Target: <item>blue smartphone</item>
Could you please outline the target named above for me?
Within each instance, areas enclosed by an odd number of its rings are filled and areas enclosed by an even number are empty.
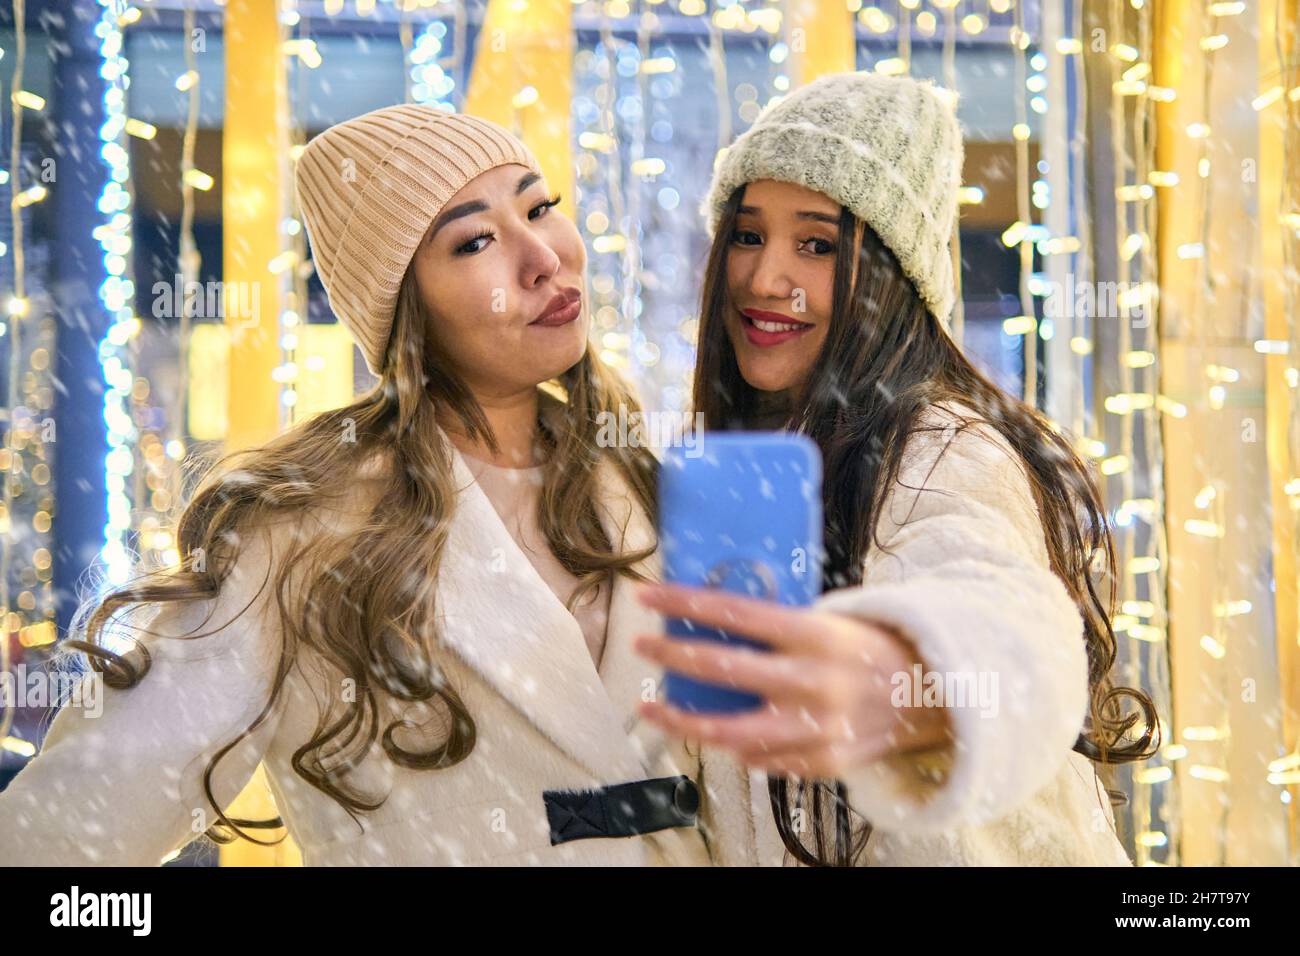
[[[784,432],[702,432],[694,448],[669,447],[661,467],[659,489],[659,534],[665,581],[681,585],[716,588],[787,605],[810,605],[822,588],[822,497],[821,456],[817,445],[805,436]],[[665,696],[671,705],[696,713],[729,713],[755,709],[763,704],[761,696],[733,688],[704,683],[668,670],[665,676]],[[708,640],[766,649],[761,642],[671,617],[665,622],[668,637],[684,640]]]

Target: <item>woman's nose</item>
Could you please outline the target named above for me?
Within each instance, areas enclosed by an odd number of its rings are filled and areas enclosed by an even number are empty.
[[[542,235],[530,232],[524,235],[522,256],[523,282],[526,287],[534,286],[554,276],[559,271],[562,264],[561,256]]]
[[[794,285],[789,276],[784,257],[768,246],[759,255],[749,282],[751,294],[757,299],[789,299],[793,293]]]

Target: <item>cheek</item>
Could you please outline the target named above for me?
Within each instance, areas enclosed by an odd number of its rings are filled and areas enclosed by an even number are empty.
[[[806,297],[805,304],[808,321],[817,323],[820,331],[824,331],[824,326],[830,321],[833,303],[833,285],[834,273],[832,264],[819,265],[801,276]]]
[[[820,352],[829,333],[829,320],[818,321],[817,325],[805,339],[805,354],[811,358],[807,359],[812,362]]]
[[[725,261],[724,272],[729,300],[734,302],[742,297],[748,285],[748,273],[740,256],[733,254],[727,254]]]
[[[508,300],[511,284],[499,256],[478,255],[454,258],[431,269],[432,280],[430,285],[433,303],[432,314],[447,317],[444,327],[461,334],[508,317],[509,311],[513,306]],[[507,305],[502,309],[503,300]]]
[[[426,337],[457,365],[473,363],[476,356],[491,352],[494,327],[508,314],[493,308],[495,290],[505,287],[498,277],[492,275],[485,260],[472,261],[455,259],[452,269],[456,280],[448,281],[448,267],[417,262],[417,276],[419,280],[422,300],[431,324]]]
[[[577,226],[566,217],[557,214],[552,247],[556,254],[571,271],[581,273],[586,267],[586,249]]]

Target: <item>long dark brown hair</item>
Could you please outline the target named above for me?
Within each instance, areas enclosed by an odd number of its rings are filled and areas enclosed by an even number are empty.
[[[436,414],[496,450],[495,438],[483,410],[438,347],[410,267],[402,281],[384,367],[377,385],[352,403],[302,422],[263,446],[226,455],[206,469],[180,519],[176,537],[181,566],[150,572],[83,605],[73,632],[84,630],[86,639],[64,641],[64,649],[83,652],[111,688],[132,688],[148,673],[151,656],[140,639],[123,654],[114,649],[119,636],[134,638],[161,606],[216,598],[241,551],[240,538],[283,519],[299,526],[323,505],[355,500],[363,465],[379,462],[377,489],[364,497],[368,508],[361,526],[344,534],[307,533],[274,557],[269,571],[281,642],[270,698],[252,724],[214,756],[204,771],[204,791],[217,819],[206,835],[223,844],[240,836],[266,846],[242,830],[281,827],[281,820],[254,821],[228,817],[213,796],[212,777],[217,763],[273,713],[294,662],[304,647],[312,648],[355,690],[351,701],[330,700],[313,735],[293,755],[294,772],[356,816],[385,802],[353,791],[346,779],[382,734],[382,747],[393,763],[420,771],[447,768],[465,759],[475,746],[476,721],[434,664],[436,641],[435,587],[456,503],[452,452],[437,437]],[[631,393],[589,346],[581,360],[551,384],[560,401],[557,415],[538,419],[546,455],[537,521],[557,560],[580,580],[569,607],[618,574],[643,579],[636,565],[653,550],[623,552],[609,540],[597,510],[597,468],[608,460],[647,514],[655,502],[655,463],[647,448],[603,447],[598,440],[600,413],[640,409]],[[406,750],[393,739],[403,722],[382,723],[379,695],[435,707],[447,732],[431,749]]]
[[[1118,649],[1111,621],[1115,609],[1114,548],[1099,490],[1084,461],[1041,413],[1000,389],[972,365],[927,308],[893,254],[870,227],[841,206],[834,270],[832,314],[823,348],[801,392],[780,415],[785,427],[809,435],[823,452],[825,588],[861,584],[863,559],[875,544],[882,501],[898,479],[903,451],[911,435],[940,427],[923,424],[922,415],[940,403],[961,403],[976,414],[962,420],[956,432],[980,422],[997,429],[1024,462],[1041,518],[1052,571],[1061,579],[1082,614],[1089,668],[1090,716],[1073,749],[1103,765],[1145,760],[1160,747],[1154,702],[1141,690],[1112,686],[1109,677]],[[771,423],[764,396],[744,381],[725,328],[727,259],[744,188],[732,193],[715,233],[704,276],[694,392],[695,409],[708,429],[744,429]],[[864,851],[873,827],[849,809],[843,783],[768,776],[772,810],[784,844],[799,862],[809,865],[853,865]],[[807,816],[813,846],[806,846],[790,823],[797,808]],[[1097,555],[1105,555],[1106,594],[1100,593],[1091,568]],[[1136,709],[1125,714],[1124,698],[1136,703]]]

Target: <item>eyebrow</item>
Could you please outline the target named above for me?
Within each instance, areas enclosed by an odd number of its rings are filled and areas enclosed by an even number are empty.
[[[431,241],[442,228],[454,220],[473,214],[487,211],[489,207],[487,203],[479,200],[469,201],[445,210],[437,217],[425,241]],[[515,196],[520,195],[532,185],[541,179],[541,174],[530,170],[519,181],[516,187]]]
[[[796,213],[795,217],[802,220],[809,220],[823,222],[838,226],[840,220],[840,216],[814,211],[804,210]],[[740,205],[737,209],[737,214],[745,214],[756,215],[761,211],[755,206]]]

